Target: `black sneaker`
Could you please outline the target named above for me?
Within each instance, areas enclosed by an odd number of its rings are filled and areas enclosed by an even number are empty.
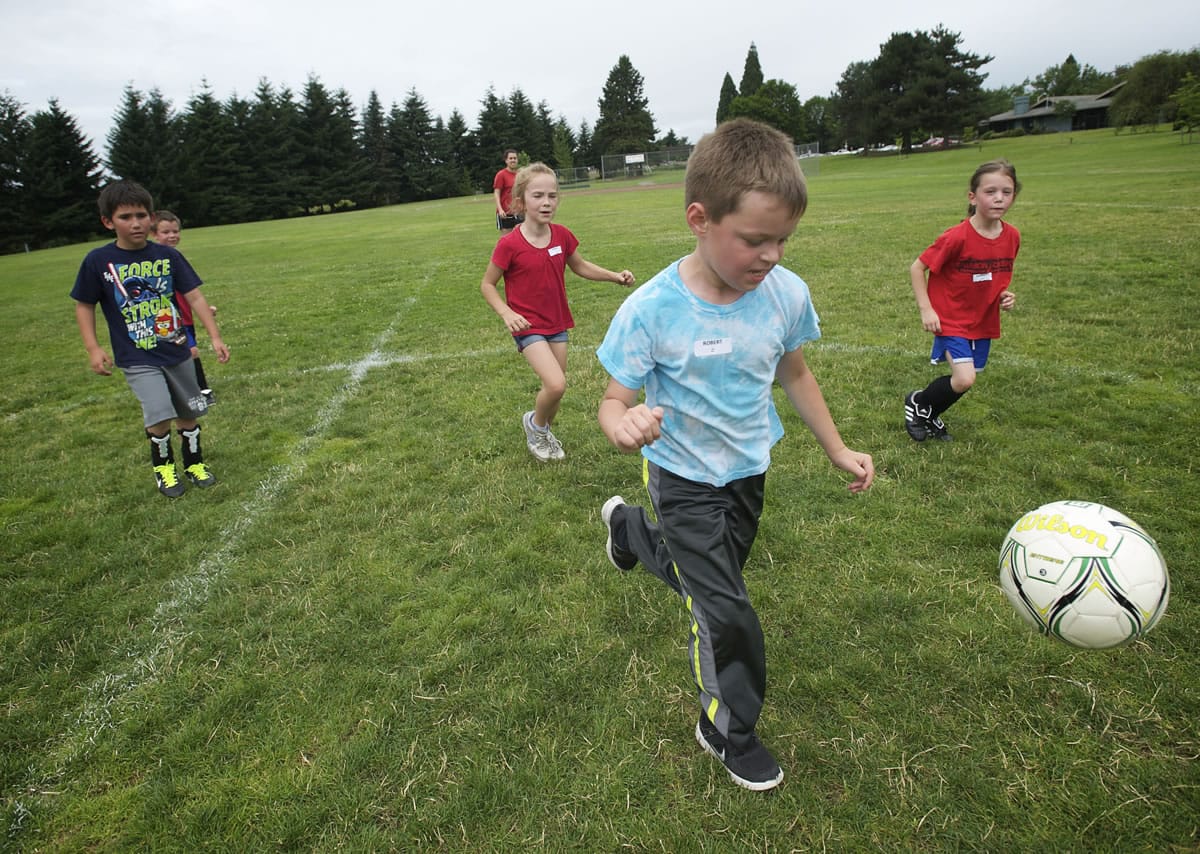
[[[181,496],[185,491],[185,486],[178,478],[175,466],[173,461],[153,467],[158,489],[164,495],[171,498]]]
[[[637,565],[638,559],[636,555],[619,547],[615,544],[612,520],[612,514],[616,507],[626,505],[621,496],[613,496],[605,502],[601,509],[601,518],[608,532],[606,544],[606,553],[611,563],[617,568],[623,571],[629,571]]]
[[[912,439],[919,442],[923,441],[930,436],[929,421],[933,413],[930,406],[917,403],[915,398],[919,391],[915,390],[906,395],[904,408],[905,414],[905,424],[906,430]]]
[[[739,753],[733,753],[728,742],[710,721],[705,713],[701,712],[695,731],[696,739],[705,751],[721,761],[735,783],[752,791],[765,791],[776,787],[783,780],[783,771],[765,746],[752,734],[750,747]]]
[[[201,390],[201,393],[209,407],[213,406],[216,401],[215,394],[210,387]]]
[[[185,472],[188,479],[196,486],[202,488],[207,488],[215,485],[217,481],[215,477],[208,469],[205,463],[198,462],[186,467]]]
[[[942,441],[952,441],[952,436],[948,433],[945,425],[939,417],[935,416],[927,419],[927,430],[929,438],[931,438]]]

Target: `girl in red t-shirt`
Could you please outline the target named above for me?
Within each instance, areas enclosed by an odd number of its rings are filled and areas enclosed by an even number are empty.
[[[915,441],[951,439],[940,416],[970,389],[989,358],[991,340],[1000,337],[1000,310],[1012,310],[1016,297],[1008,288],[1020,242],[1019,231],[1002,220],[1021,189],[1014,166],[1002,158],[980,165],[970,180],[968,195],[968,218],[946,231],[910,265],[911,282],[924,329],[934,334],[931,363],[937,364],[944,360],[950,364],[951,374],[934,379],[925,389],[911,392],[905,397],[905,427]]]
[[[564,458],[563,448],[550,429],[565,391],[568,330],[575,325],[566,300],[564,270],[567,266],[579,277],[631,286],[636,280],[630,271],[613,272],[584,259],[577,251],[578,241],[566,227],[551,223],[559,203],[557,174],[543,163],[533,163],[518,171],[512,193],[512,211],[525,216],[520,225],[497,242],[481,284],[482,295],[511,333],[519,350],[542,382],[532,410],[524,414],[522,421],[528,449],[540,462]],[[501,278],[505,279],[503,298],[496,287]]]

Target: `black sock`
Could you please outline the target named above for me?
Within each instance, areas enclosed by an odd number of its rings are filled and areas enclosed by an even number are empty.
[[[199,386],[202,390],[208,390],[210,387],[208,383],[199,357],[194,357],[193,360]]]
[[[153,467],[157,467],[161,465],[173,465],[174,461],[171,445],[171,437],[169,431],[165,436],[159,437],[155,436],[147,430],[146,435],[150,442],[151,458]]]
[[[931,407],[933,417],[938,417],[960,399],[966,392],[960,393],[953,390],[950,376],[946,375],[937,378],[930,383],[918,396],[919,401]]]
[[[181,447],[185,469],[197,463],[203,463],[203,458],[200,443],[200,425],[198,424],[190,430],[178,429],[181,440]]]

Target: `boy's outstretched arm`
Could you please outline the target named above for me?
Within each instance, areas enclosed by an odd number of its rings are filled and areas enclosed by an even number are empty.
[[[216,354],[220,363],[227,363],[230,357],[230,351],[223,341],[212,310],[198,287],[186,292],[183,296],[188,302],[193,312],[193,317],[198,317],[203,324],[209,337],[211,346]]]
[[[91,369],[96,373],[102,375],[111,375],[113,362],[110,356],[100,345],[96,335],[95,326],[96,305],[75,301],[75,313],[77,322],[85,348],[87,352]]]
[[[660,438],[663,411],[661,407],[650,408],[644,404],[637,404],[638,390],[628,388],[611,378],[599,408],[598,417],[601,428],[611,443],[623,453],[632,453]]]
[[[815,377],[807,365],[801,348],[785,353],[776,370],[776,376],[795,409],[834,465],[854,476],[854,480],[847,486],[851,492],[862,492],[871,486],[874,476],[873,460],[870,455],[847,448],[836,427]]]
[[[627,269],[616,273],[584,259],[577,251],[567,258],[567,264],[576,275],[592,281],[607,281],[629,287],[633,286],[636,280],[633,274]]]

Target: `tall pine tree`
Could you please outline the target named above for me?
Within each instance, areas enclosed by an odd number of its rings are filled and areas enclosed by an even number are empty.
[[[82,241],[102,231],[96,206],[102,174],[101,165],[89,141],[80,130],[75,119],[61,109],[56,99],[51,99],[46,110],[36,112],[31,119],[21,179],[27,189],[25,210],[31,222],[33,244],[42,247]]]
[[[754,95],[763,84],[764,78],[756,46],[752,41],[746,58],[738,94],[745,97]]]
[[[597,153],[601,155],[645,152],[652,149],[657,133],[644,91],[642,75],[635,69],[627,55],[621,55],[617,63],[611,70],[598,103],[600,112],[593,135],[593,144]]]
[[[23,250],[33,239],[30,218],[25,214],[27,185],[24,179],[26,153],[31,124],[22,104],[7,91],[0,94],[0,254]]]

